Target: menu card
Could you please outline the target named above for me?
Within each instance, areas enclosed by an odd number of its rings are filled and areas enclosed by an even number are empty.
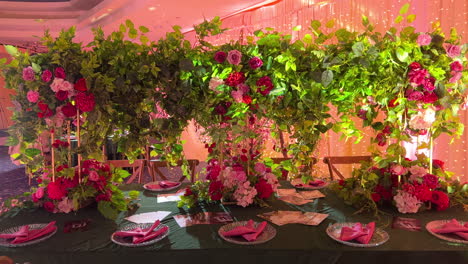
[[[322,221],[328,217],[328,214],[324,214],[313,212],[289,211],[273,211],[267,213],[256,215],[261,218],[269,221],[279,226],[287,224],[299,224],[310,225],[314,226],[319,225]]]

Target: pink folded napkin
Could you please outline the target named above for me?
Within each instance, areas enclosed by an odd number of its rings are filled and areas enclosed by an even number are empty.
[[[160,225],[160,220],[156,220],[150,228],[148,228],[142,229],[138,227],[134,229],[125,231],[118,231],[114,233],[115,236],[124,237],[133,237],[138,236],[142,237],[147,236],[157,227]]]
[[[19,236],[14,239],[11,243],[13,244],[17,244],[27,242],[31,240],[33,240],[46,235],[50,233],[55,231],[57,228],[56,224],[55,226],[56,221],[52,221],[43,228],[42,229],[28,230],[27,235],[25,236]]]
[[[156,231],[151,232],[147,234],[142,237],[136,236],[133,237],[133,244],[138,244],[157,237],[162,234],[168,231],[168,226],[164,226]]]
[[[23,237],[27,236],[29,230],[29,226],[27,225],[23,225],[17,232],[9,234],[0,234],[0,238],[7,239],[12,239],[18,237]]]
[[[309,181],[309,182],[308,184],[315,187],[323,185],[325,182],[321,180],[317,180],[313,181]]]
[[[372,237],[375,229],[375,222],[372,222],[363,227],[361,223],[357,223],[351,227],[342,227],[340,236],[339,240],[346,241],[355,240],[360,243],[364,244],[368,244]]]
[[[173,187],[179,185],[179,182],[165,181],[160,181],[159,184],[162,188],[168,188]]]
[[[265,228],[267,224],[266,221],[263,221],[263,222],[259,224],[255,231],[255,233],[247,234],[242,235],[243,238],[250,242],[255,241],[260,234],[262,233]]]
[[[234,236],[241,236],[247,234],[255,233],[256,231],[255,229],[246,227],[247,226],[238,226],[228,231],[222,233],[222,235],[227,237]]]
[[[436,229],[432,229],[432,232],[440,234],[445,234],[452,233],[457,235],[465,240],[468,240],[468,222],[463,225],[460,224],[456,219],[452,219],[451,221],[445,224],[440,228]]]

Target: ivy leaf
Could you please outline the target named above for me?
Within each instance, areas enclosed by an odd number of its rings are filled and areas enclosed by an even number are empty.
[[[37,64],[33,62],[32,63],[32,69],[33,69],[35,73],[40,73],[41,71],[41,67]]]
[[[19,55],[18,49],[15,47],[11,45],[4,45],[5,49],[11,56],[15,57]]]
[[[333,81],[333,76],[334,78],[333,72],[330,70],[325,70],[322,74],[321,81],[323,86],[326,87]]]
[[[299,31],[303,28],[302,27],[301,25],[298,25],[294,27],[293,30],[294,31]]]
[[[362,23],[366,28],[369,24],[369,21],[367,16],[363,15],[362,18]]]
[[[396,23],[400,23],[403,19],[404,18],[400,15],[401,16],[397,16],[397,18],[393,21]]]
[[[319,29],[321,25],[320,21],[316,20],[312,20],[311,22],[311,26],[314,30],[318,30]]]
[[[138,33],[136,29],[132,28],[130,28],[128,35],[131,39],[135,39],[137,37]]]
[[[4,64],[8,61],[7,60],[6,58],[0,58],[0,64]]]
[[[26,157],[27,156],[32,158],[41,153],[42,152],[38,149],[34,148],[29,148],[25,150]]]
[[[399,48],[396,49],[396,54],[398,59],[402,62],[406,62],[408,58],[408,52],[399,47]]]
[[[149,38],[147,36],[143,35],[141,35],[140,38],[140,42],[143,44],[145,44],[149,42]]]
[[[333,28],[335,24],[335,20],[333,19],[332,19],[328,21],[325,26],[328,28]]]
[[[414,14],[410,14],[412,15],[408,15],[406,19],[408,23],[412,23],[416,18],[416,15]]]
[[[362,56],[362,55],[364,48],[364,44],[361,42],[356,42],[352,47],[353,52],[357,57]]]
[[[126,28],[124,24],[121,24],[119,28],[119,30],[121,33],[125,33],[126,32]]]
[[[140,26],[139,29],[142,33],[146,33],[150,31],[149,30],[148,28],[144,26]]]
[[[407,13],[409,9],[410,5],[411,4],[407,3],[403,5],[400,10],[399,13],[402,15]]]
[[[125,21],[126,26],[130,29],[134,29],[134,25],[132,21],[128,19]]]
[[[106,218],[115,220],[116,219],[118,215],[118,211],[114,209],[111,203],[107,201],[100,201],[98,204],[98,209],[101,214]]]

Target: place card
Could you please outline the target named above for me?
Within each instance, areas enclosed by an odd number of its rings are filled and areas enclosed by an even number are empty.
[[[409,231],[421,231],[421,224],[420,220],[412,218],[396,217],[393,218],[392,228],[397,229],[401,229]]]
[[[314,201],[309,199],[304,199],[301,195],[297,194],[294,195],[282,196],[277,199],[296,205],[303,205]]]
[[[313,225],[311,226],[319,225],[322,221],[328,217],[328,214],[324,214],[312,212],[292,211],[274,211],[258,215],[257,216],[261,218],[269,221],[279,226],[287,224],[296,224]]]
[[[182,215],[178,215],[172,216],[180,227],[186,227],[194,225],[205,224],[222,224],[229,223],[234,221],[232,217],[229,213],[225,212],[205,212],[196,214],[190,215],[191,214]]]
[[[295,195],[297,193],[296,190],[297,189],[289,188],[287,189],[277,189],[277,194],[278,196],[282,196]]]
[[[161,221],[171,213],[170,211],[155,211],[157,212],[152,212],[137,214],[125,218],[125,220],[136,223],[153,223],[157,220]]]
[[[157,199],[157,203],[170,202],[180,201],[181,199],[182,198],[179,198],[185,194],[185,189],[182,189],[175,193],[159,194],[158,193]]]
[[[324,194],[317,190],[313,190],[311,191],[303,191],[298,193],[305,199],[314,199],[326,197],[325,196]]]

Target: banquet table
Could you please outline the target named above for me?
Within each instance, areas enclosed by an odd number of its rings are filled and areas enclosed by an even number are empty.
[[[170,232],[167,237],[153,245],[136,248],[123,247],[113,243],[110,239],[111,234],[128,220],[122,219],[128,215],[122,213],[116,221],[103,218],[95,208],[84,208],[77,213],[63,214],[51,214],[42,209],[31,212],[22,212],[13,217],[0,217],[0,229],[31,223],[46,223],[56,219],[59,230],[53,237],[39,244],[18,248],[10,248],[0,247],[0,256],[8,256],[18,263],[44,264],[63,263],[217,263],[223,264],[230,263],[244,264],[251,263],[411,263],[453,263],[461,264],[468,263],[468,245],[451,243],[434,237],[424,229],[425,224],[433,220],[449,219],[468,220],[467,213],[460,208],[450,208],[444,212],[428,211],[410,215],[403,215],[389,209],[389,215],[384,215],[377,219],[373,215],[355,214],[356,209],[346,205],[332,191],[322,190],[327,196],[302,206],[292,205],[279,200],[269,202],[271,207],[262,208],[257,206],[251,206],[244,208],[235,205],[207,204],[191,209],[177,208],[177,202],[157,203],[157,193],[144,191],[140,184],[131,184],[124,188],[141,190],[141,206],[135,213],[158,211],[168,211],[172,213],[161,222],[169,226]],[[205,212],[228,212],[238,221],[251,219],[261,221],[257,215],[275,210],[296,210],[300,211],[326,213],[330,216],[318,226],[294,224],[279,226],[272,224],[276,229],[277,233],[273,239],[263,244],[245,246],[232,244],[223,240],[217,233],[222,224],[198,225],[180,228],[172,216],[180,214]],[[359,221],[365,223],[376,220],[377,226],[389,232],[390,238],[384,245],[371,248],[350,247],[336,242],[327,236],[325,229],[331,224],[338,222],[350,222]],[[421,220],[422,230],[418,232],[390,228],[393,216],[411,217]],[[91,219],[89,230],[63,233],[64,224],[69,221],[84,220]],[[287,183],[282,183],[283,187],[292,187]]]

